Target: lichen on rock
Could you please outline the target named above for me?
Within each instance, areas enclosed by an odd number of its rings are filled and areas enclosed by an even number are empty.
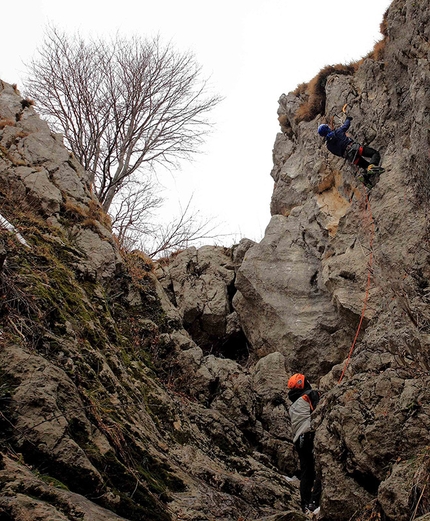
[[[273,152],[271,219],[261,243],[243,239],[237,246],[190,248],[156,263],[140,252],[122,253],[112,235],[109,219],[93,195],[88,174],[11,84],[0,83],[0,200],[3,216],[16,232],[1,227],[0,374],[0,449],[1,513],[9,519],[171,520],[300,520],[298,481],[286,480],[299,470],[291,438],[286,383],[292,372],[304,372],[323,395],[315,415],[317,467],[324,483],[320,519],[335,521],[425,520],[430,509],[428,436],[429,426],[430,315],[428,130],[429,126],[428,45],[429,6],[410,0],[394,0],[383,19],[383,38],[366,58],[350,66],[324,68],[313,81],[279,98],[279,130]],[[350,130],[356,139],[380,149],[385,172],[368,195],[353,170],[343,159],[330,156],[316,130],[319,123],[341,124],[344,103],[354,120]]]

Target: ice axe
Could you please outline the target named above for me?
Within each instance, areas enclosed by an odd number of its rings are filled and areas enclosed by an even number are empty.
[[[332,115],[331,121],[331,125],[330,125],[333,130],[334,128],[334,119],[335,117],[339,119],[340,122],[342,122],[342,115],[341,117],[338,113],[333,116]],[[342,113],[346,116],[346,112],[348,105],[347,103],[343,105],[342,109]]]

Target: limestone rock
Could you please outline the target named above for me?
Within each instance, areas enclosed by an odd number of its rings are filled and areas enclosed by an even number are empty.
[[[29,198],[41,204],[42,208],[47,214],[58,213],[60,209],[60,205],[62,201],[62,196],[60,190],[51,183],[48,172],[41,166],[36,172],[33,168],[23,166],[17,168],[16,171],[17,179],[21,180],[23,184],[23,187]]]
[[[313,216],[309,225],[309,210],[301,207],[296,209],[294,220],[280,215],[273,216],[262,241],[248,251],[237,275],[236,286],[238,291],[233,300],[234,307],[237,312],[244,331],[253,349],[261,357],[276,351],[285,355],[288,372],[305,371],[311,375],[318,376],[335,363],[342,355],[340,351],[339,344],[350,331],[350,324],[342,325],[331,299],[331,295],[324,286],[322,280],[321,257],[328,239],[321,232],[321,227]],[[303,349],[307,353],[305,357],[300,356]]]
[[[230,264],[230,258],[225,255],[223,248],[204,247],[198,250],[192,248],[181,253],[175,258],[170,268],[176,300],[185,325],[191,328],[198,321],[200,330],[208,335],[222,336],[225,332],[225,319],[230,310],[227,289],[234,279],[234,272]],[[220,254],[224,257],[223,262],[219,259]]]
[[[107,219],[102,223],[103,211],[91,192],[89,175],[66,148],[59,138],[51,132],[47,124],[39,119],[32,106],[25,103],[16,89],[2,81],[0,91],[0,116],[1,120],[0,139],[0,185],[4,193],[12,193],[20,199],[20,206],[23,211],[37,210],[51,227],[69,234],[67,227],[63,228],[61,222],[66,218],[76,222],[73,234],[76,239],[75,247],[83,253],[77,265],[84,276],[107,278],[112,277],[122,262],[113,242]]]
[[[298,490],[278,472],[275,463],[285,470],[283,438],[266,430],[259,418],[250,371],[237,361],[208,354],[214,341],[231,353],[228,342],[244,334],[231,303],[236,264],[229,249],[212,247],[184,254],[185,262],[165,289],[156,277],[154,264],[140,252],[121,255],[109,229],[109,222],[90,190],[88,176],[31,107],[25,106],[14,88],[3,83],[0,97],[1,117],[7,117],[9,101],[18,117],[4,122],[0,132],[0,180],[2,208],[13,226],[0,230],[2,242],[7,242],[7,256],[2,270],[1,339],[0,399],[4,405],[0,419],[3,465],[1,472],[2,490],[8,493],[0,499],[0,508],[15,519],[143,519],[167,521],[177,514],[182,519],[237,519],[245,509],[251,519],[298,506]],[[194,304],[198,310],[198,326],[186,320]],[[7,231],[20,229],[28,247]],[[182,324],[203,341],[200,348]],[[195,304],[188,299],[187,291],[192,289]],[[177,297],[168,289],[176,284]],[[82,496],[96,497],[97,504]]]
[[[193,247],[181,252],[172,259],[168,265],[157,267],[157,277],[179,313],[185,328],[196,342],[207,352],[221,353],[226,356],[237,359],[246,356],[242,329],[236,313],[232,307],[232,298],[234,294],[235,268],[239,259],[251,245],[253,241],[245,241],[236,251],[234,260],[230,250],[223,247],[207,246],[197,249]]]
[[[260,244],[245,240],[231,248],[209,247],[187,250],[156,266],[141,254],[120,254],[111,234],[108,220],[92,194],[88,175],[11,85],[0,84],[0,200],[5,219],[25,238],[31,250],[6,229],[0,231],[7,255],[1,271],[0,327],[1,512],[13,519],[123,519],[236,521],[241,518],[267,521],[300,519],[298,483],[285,478],[298,471],[289,422],[286,383],[290,373],[301,371],[324,393],[315,414],[317,467],[323,482],[322,520],[428,519],[430,463],[427,443],[429,427],[430,303],[428,134],[429,122],[428,73],[429,5],[411,0],[394,0],[383,23],[385,38],[364,60],[343,68],[333,68],[314,86],[321,98],[312,105],[312,84],[280,97],[278,114],[282,129],[274,144],[272,217]],[[365,193],[354,172],[342,159],[330,155],[315,130],[320,122],[341,123],[344,102],[353,118],[353,138],[380,149],[385,170],[369,195]]]
[[[113,277],[118,267],[121,262],[117,252],[112,243],[104,239],[102,235],[89,228],[78,230],[75,239],[76,247],[85,254],[84,260],[78,267],[88,277],[94,279],[98,277],[108,279]]]
[[[64,485],[57,480],[46,475],[37,476],[29,467],[12,460],[4,456],[0,471],[0,478],[4,486],[0,500],[0,508],[2,513],[17,521],[37,520],[68,521],[71,515],[84,521],[120,521],[125,519],[97,505],[84,496],[68,491]]]
[[[16,347],[3,349],[0,356],[4,373],[14,377],[16,387],[14,398],[24,413],[20,415],[15,424],[17,433],[26,433],[23,437],[17,436],[17,446],[21,451],[26,450],[25,445],[30,445],[35,463],[43,459],[47,467],[61,461],[63,468],[67,470],[70,480],[75,482],[83,490],[97,490],[103,479],[76,442],[70,437],[66,435],[72,424],[79,428],[83,436],[90,436],[91,427],[84,413],[85,408],[72,383],[64,372],[38,356],[31,356]]]
[[[263,240],[248,251],[237,273],[234,307],[252,350],[259,358],[278,351],[284,356],[287,373],[301,371],[316,381],[320,378],[326,394],[320,408],[316,443],[323,480],[323,513],[328,519],[345,520],[371,503],[379,514],[395,519],[407,518],[417,500],[411,479],[404,490],[400,490],[401,476],[408,476],[405,461],[420,450],[418,440],[428,428],[425,387],[429,362],[427,287],[429,283],[428,253],[423,246],[427,242],[429,185],[427,152],[428,147],[429,99],[422,96],[428,87],[428,39],[424,34],[430,10],[413,2],[394,1],[388,11],[382,59],[371,54],[347,74],[330,73],[324,83],[323,111],[304,121],[297,117],[298,110],[311,94],[291,93],[280,97],[279,106],[283,133],[275,139],[273,176],[275,183],[271,206],[272,218]],[[354,139],[380,149],[385,170],[368,197],[357,179],[355,170],[341,159],[330,155],[316,130],[319,123],[341,124],[343,103],[353,118],[350,130]],[[359,336],[351,359],[346,359],[357,332]],[[415,422],[407,413],[414,409]],[[342,385],[337,384],[345,368]]]

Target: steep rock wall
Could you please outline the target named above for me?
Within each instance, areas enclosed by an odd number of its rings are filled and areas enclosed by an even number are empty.
[[[331,73],[325,81],[325,112],[308,122],[297,122],[296,112],[307,96],[293,93],[281,96],[278,111],[289,131],[278,135],[275,143],[273,176],[275,183],[271,206],[273,215],[262,242],[248,252],[238,274],[234,304],[242,325],[257,352],[280,351],[287,357],[290,370],[303,369],[315,378],[325,374],[328,367],[344,359],[345,349],[360,316],[366,283],[372,216],[376,227],[374,247],[376,257],[374,278],[364,323],[374,317],[385,291],[395,280],[402,281],[406,269],[425,269],[426,256],[422,246],[426,231],[426,207],[420,204],[428,199],[428,73],[427,7],[421,3],[393,2],[387,18],[387,34],[383,60],[365,59],[353,75]],[[380,150],[386,171],[371,194],[371,211],[366,211],[365,190],[357,180],[354,168],[329,153],[316,131],[318,124],[326,122],[338,125],[342,122],[342,107],[346,102],[353,121],[350,131],[355,139]],[[302,349],[308,354],[301,357]]]
[[[316,445],[324,485],[323,510],[328,520],[346,520],[361,511],[364,520],[376,514],[385,519],[407,520],[417,506],[416,514],[428,512],[428,498],[425,486],[428,464],[429,401],[428,374],[430,367],[428,290],[430,281],[429,244],[430,173],[429,162],[429,7],[426,2],[394,1],[387,12],[385,46],[377,61],[371,55],[361,63],[353,74],[330,74],[325,81],[325,111],[307,122],[297,120],[297,111],[309,95],[302,90],[280,97],[279,111],[285,132],[277,137],[274,150],[272,217],[263,240],[247,252],[236,279],[237,293],[233,302],[242,326],[254,349],[260,356],[275,350],[285,355],[287,372],[304,371],[326,391],[320,411]],[[325,122],[338,126],[342,121],[342,106],[346,103],[353,119],[350,131],[355,139],[380,150],[385,171],[369,195],[359,181],[354,168],[329,153],[316,131],[318,124]],[[363,312],[363,319],[357,344],[342,383],[337,383]],[[421,502],[415,497],[422,492]]]
[[[322,517],[327,520],[404,520],[428,513],[430,461],[428,450],[430,346],[428,212],[429,45],[428,38],[429,6],[423,1],[402,0],[392,3],[387,16],[385,48],[346,74],[331,72],[324,83],[324,112],[306,121],[297,119],[297,111],[309,99],[305,88],[281,97],[278,107],[284,132],[277,135],[274,151],[272,218],[261,244],[245,240],[233,248],[190,249],[156,268],[144,255],[121,255],[110,232],[108,221],[91,193],[88,176],[17,91],[4,83],[0,90],[0,193],[2,214],[23,234],[30,250],[5,230],[0,229],[2,268],[0,399],[4,405],[1,418],[0,512],[11,519],[122,519],[299,520],[297,486],[284,477],[298,470],[288,420],[285,384],[291,371],[305,371],[325,392],[316,420],[318,465],[323,481]],[[348,103],[354,137],[381,149],[385,171],[368,199],[353,170],[327,152],[315,130],[319,122],[340,122],[342,104]],[[367,300],[360,336],[341,384],[337,383]],[[365,299],[369,272],[372,284]]]
[[[429,319],[429,207],[430,201],[429,136],[430,120],[429,33],[429,6],[424,2],[396,1],[390,6],[383,24],[384,38],[370,55],[352,66],[330,70],[322,83],[324,111],[309,118],[298,117],[311,95],[312,84],[280,98],[278,111],[283,132],[277,135],[273,153],[275,186],[271,203],[272,217],[262,241],[242,248],[240,262],[234,262],[236,277],[232,305],[245,336],[249,353],[248,364],[272,359],[284,364],[285,376],[297,371],[304,372],[323,389],[324,397],[315,420],[318,467],[323,481],[322,519],[332,520],[367,519],[403,520],[428,513],[430,500],[426,487],[430,467],[427,444],[429,421],[428,372],[430,368]],[[350,132],[355,139],[380,150],[385,171],[369,195],[360,182],[355,168],[330,154],[316,131],[320,122],[338,126],[343,122],[342,106],[346,103],[353,120]],[[278,385],[276,394],[285,396],[286,379]],[[346,366],[346,358],[351,347],[355,348]],[[271,414],[269,424],[276,425],[276,418]]]
[[[288,374],[298,371],[306,373],[325,392],[316,420],[318,465],[323,481],[322,517],[330,520],[369,519],[404,520],[427,513],[430,502],[426,485],[429,474],[429,454],[427,445],[429,426],[430,314],[429,310],[430,260],[429,234],[430,184],[429,151],[430,104],[429,51],[429,7],[426,2],[396,1],[391,4],[383,24],[384,39],[367,58],[352,66],[333,68],[322,79],[323,111],[304,118],[313,83],[280,97],[278,113],[283,132],[277,135],[273,152],[275,185],[271,205],[272,217],[262,241],[242,249],[241,262],[235,263],[236,277],[232,305],[247,341],[250,363],[272,361],[270,376],[277,364],[283,364],[284,383],[277,387],[280,396]],[[350,134],[358,141],[379,149],[385,170],[370,193],[361,185],[355,168],[329,153],[316,131],[320,122],[338,126],[344,121],[343,104],[353,118]],[[277,419],[269,414],[265,424],[274,427]],[[351,359],[345,364],[350,348],[354,347]]]
[[[171,288],[164,289],[155,276],[155,266],[143,253],[121,253],[111,233],[109,220],[92,194],[88,174],[36,113],[29,100],[23,99],[15,87],[2,82],[0,86],[0,275],[0,518],[11,520],[120,520],[238,520],[242,514],[253,519],[269,519],[283,512],[297,518],[298,490],[282,473],[296,469],[285,404],[280,400],[285,373],[278,354],[253,368],[203,352],[182,326],[193,325],[187,299],[179,309],[170,302]],[[214,336],[237,335],[240,328],[233,316],[226,320],[223,314],[234,315],[228,295],[233,276],[232,262],[223,249],[212,252],[188,252],[185,258],[191,274],[182,280],[202,313],[196,315],[203,327],[200,339],[205,350]],[[269,389],[265,384],[267,373],[274,376]]]

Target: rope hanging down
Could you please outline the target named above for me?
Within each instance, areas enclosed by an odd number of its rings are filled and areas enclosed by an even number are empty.
[[[373,243],[375,227],[367,192],[366,193],[366,208],[368,212],[370,224],[370,252],[368,262],[368,267],[367,280],[364,300],[361,315],[356,333],[347,358],[344,364],[342,372],[338,381],[338,384],[340,384],[344,376],[350,361],[360,332],[366,309],[368,300],[371,280],[372,267],[373,263]]]

